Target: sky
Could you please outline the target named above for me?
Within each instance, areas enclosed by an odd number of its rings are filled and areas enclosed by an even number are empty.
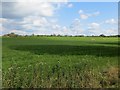
[[[66,2],[68,1],[64,2],[20,2],[16,0],[16,2],[4,2],[0,3],[0,6],[2,6],[2,9],[0,9],[0,13],[2,14],[0,17],[0,32],[2,32],[1,35],[13,32],[17,34],[24,35],[29,35],[33,34],[38,35],[49,35],[53,34],[68,35],[98,35],[102,34],[109,35],[117,35],[118,33],[118,3],[116,2]]]

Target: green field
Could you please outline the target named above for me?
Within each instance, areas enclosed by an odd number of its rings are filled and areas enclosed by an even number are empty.
[[[10,37],[3,37],[2,40],[2,65],[3,77],[2,75],[3,81],[3,87],[25,88],[31,87],[46,88],[103,88],[101,87],[108,88],[115,88],[119,87],[118,85],[120,77],[120,75],[118,76],[119,69],[118,66],[118,51],[119,47],[118,38],[116,37],[37,37],[33,36],[35,37],[18,37],[14,38]]]

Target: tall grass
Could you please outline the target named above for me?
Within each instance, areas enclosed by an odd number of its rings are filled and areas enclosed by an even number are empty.
[[[30,65],[28,67],[24,68],[19,67],[16,65],[11,66],[8,70],[8,71],[3,73],[3,85],[4,87],[15,88],[109,88],[114,88],[112,87],[118,88],[118,83],[119,85],[118,78],[118,68],[116,67],[110,67],[105,71],[97,71],[95,70],[91,67],[86,64],[86,66],[84,66],[84,69],[77,67],[77,65],[73,67],[69,66],[68,68],[64,67],[61,67],[60,63],[58,63],[54,66],[51,67],[46,65],[45,63],[39,63],[34,66]]]

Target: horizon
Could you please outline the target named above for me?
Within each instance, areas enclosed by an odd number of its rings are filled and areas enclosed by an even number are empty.
[[[12,32],[10,33],[9,33],[1,35],[0,36],[7,36],[11,37],[24,36],[54,36],[58,37],[60,36],[63,37],[61,36],[65,37],[63,36],[67,37],[66,36],[70,37],[68,36],[73,37],[77,37],[75,36],[82,37],[95,37],[93,36],[98,37],[102,37],[100,36],[106,37],[104,36],[108,37],[106,36],[112,36],[110,37],[115,36],[119,37],[120,35],[120,34],[112,35],[106,35],[102,34],[98,35],[81,35],[83,34],[77,35],[68,35],[54,34],[33,34],[35,33],[28,35],[29,34],[23,35],[17,34],[13,32]],[[15,36],[10,36],[13,34]]]

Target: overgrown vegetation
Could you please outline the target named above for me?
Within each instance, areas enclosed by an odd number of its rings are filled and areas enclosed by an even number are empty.
[[[3,50],[2,54],[3,68],[3,86],[4,88],[8,87],[15,88],[33,88],[31,87],[38,88],[119,88],[120,78],[118,65],[119,49],[119,45],[118,38],[116,37],[63,37],[56,37],[52,36],[54,37],[16,37],[12,38],[8,37],[3,37]]]

